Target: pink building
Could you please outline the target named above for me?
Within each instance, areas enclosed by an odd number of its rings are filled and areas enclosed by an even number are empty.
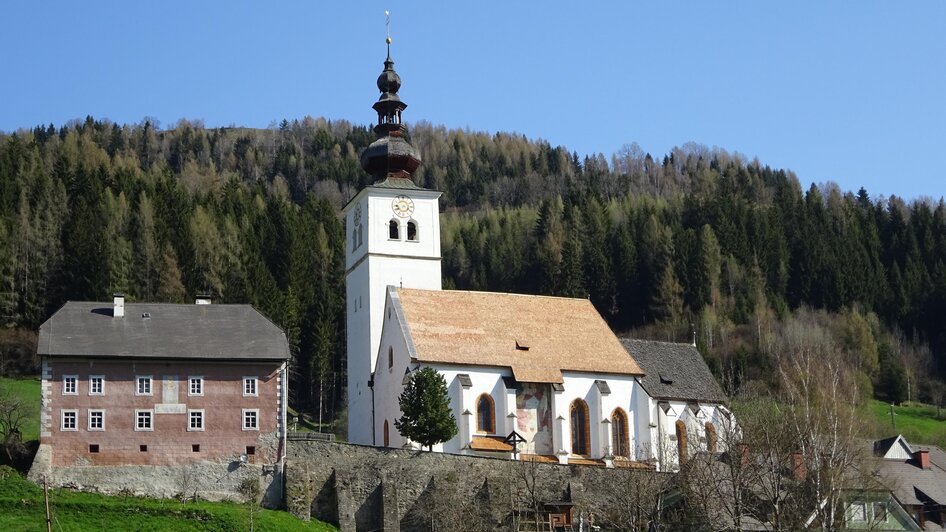
[[[70,470],[62,475],[62,484],[90,467],[219,465],[228,477],[235,471],[254,470],[277,477],[281,473],[285,452],[288,343],[282,330],[249,305],[186,304],[124,303],[124,297],[116,296],[113,303],[69,302],[40,327],[38,353],[42,360],[42,399],[40,451],[36,461],[47,474]],[[205,489],[223,494],[229,491],[226,480]],[[95,486],[107,491],[109,486]]]

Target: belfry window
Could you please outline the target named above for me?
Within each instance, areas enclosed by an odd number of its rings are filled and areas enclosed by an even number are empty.
[[[407,241],[418,241],[417,223],[412,220],[407,223]]]
[[[483,394],[478,397],[476,409],[477,432],[486,433],[495,433],[495,423],[494,402],[489,394]]]
[[[399,228],[399,224],[397,220],[392,219],[389,223],[389,239],[394,240],[400,240]]]

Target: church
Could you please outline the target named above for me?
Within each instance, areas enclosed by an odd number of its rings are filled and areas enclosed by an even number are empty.
[[[676,409],[669,407],[668,398],[651,396],[645,380],[647,373],[635,358],[634,351],[645,344],[622,343],[588,299],[452,290],[442,290],[439,192],[421,187],[411,179],[422,158],[407,140],[402,114],[407,106],[397,94],[402,82],[394,67],[389,51],[377,83],[381,96],[373,106],[378,115],[375,140],[362,154],[361,163],[374,180],[345,205],[346,250],[348,439],[352,443],[377,446],[420,448],[400,435],[394,425],[401,415],[398,399],[410,374],[425,366],[437,370],[446,380],[451,408],[459,426],[457,436],[432,448],[440,452],[538,460],[556,463],[635,467],[676,468],[683,457],[701,451],[717,451],[715,436],[729,418],[716,383],[695,347],[669,343],[669,352],[689,348],[695,355],[672,360],[702,366],[702,370],[681,373],[702,383],[678,388],[712,389],[700,403],[687,397],[674,397]]]

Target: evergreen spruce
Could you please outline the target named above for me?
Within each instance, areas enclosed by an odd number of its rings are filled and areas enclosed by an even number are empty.
[[[434,369],[425,367],[410,375],[408,382],[399,398],[399,403],[403,416],[395,422],[395,426],[402,436],[417,442],[431,450],[433,445],[446,441],[456,435],[458,430],[455,418],[450,408],[447,386],[444,378]]]

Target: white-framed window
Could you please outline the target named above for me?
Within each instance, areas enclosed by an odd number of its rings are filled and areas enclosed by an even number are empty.
[[[244,376],[243,379],[243,396],[258,396],[258,380],[256,376]]]
[[[78,414],[77,410],[64,410],[59,411],[61,412],[61,431],[77,431],[78,424],[77,422],[78,418]]]
[[[866,503],[862,501],[856,501],[852,503],[850,508],[852,521],[866,521],[867,519]]]
[[[105,377],[102,375],[93,375],[89,377],[89,395],[104,395],[104,387]]]
[[[888,518],[888,506],[886,502],[874,502],[872,506],[873,508],[873,517],[875,523],[886,523]]]
[[[96,410],[91,408],[88,412],[88,431],[105,431],[105,411],[100,409]]]
[[[189,376],[188,379],[188,396],[201,396],[204,394],[204,390],[203,386],[204,380],[202,376]]]
[[[135,395],[143,396],[148,396],[153,395],[152,388],[152,376],[149,375],[145,376],[136,376],[136,386]]]
[[[259,409],[242,409],[242,429],[246,431],[259,431]]]
[[[135,422],[135,431],[153,431],[153,410],[144,410],[136,409],[135,414],[136,417]]]
[[[78,375],[63,375],[62,394],[65,395],[78,395],[78,390],[77,386],[78,380]]]
[[[204,409],[198,410],[188,410],[188,431],[204,431]]]

